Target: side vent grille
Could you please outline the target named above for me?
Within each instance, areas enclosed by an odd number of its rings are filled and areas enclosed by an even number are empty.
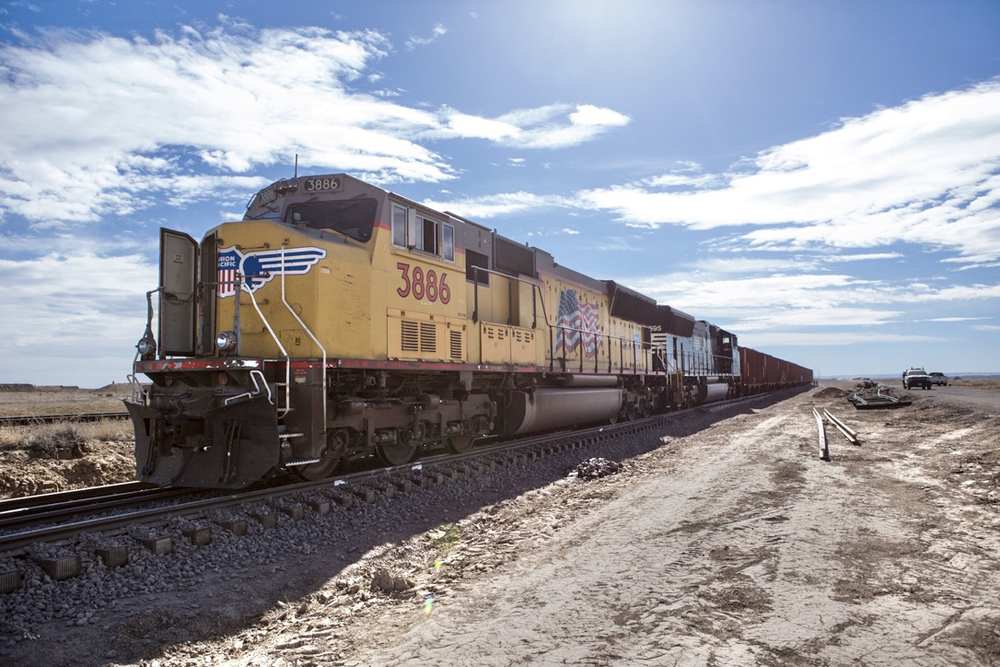
[[[426,322],[420,322],[420,351],[433,353],[436,352],[436,326],[434,323]]]
[[[453,360],[460,360],[463,358],[462,339],[462,331],[454,329],[450,331],[450,355]]]
[[[419,351],[419,345],[418,322],[402,320],[401,323],[401,350],[406,351],[415,352]]]

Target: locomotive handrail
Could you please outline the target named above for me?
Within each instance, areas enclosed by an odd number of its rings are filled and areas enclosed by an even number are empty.
[[[262,372],[258,370],[251,370],[249,376],[254,385],[255,391],[251,392],[247,392],[230,397],[224,400],[224,405],[228,406],[237,400],[245,397],[252,398],[261,394],[262,390],[257,380],[257,376],[259,376],[267,393],[268,401],[272,403],[272,397],[269,385],[264,377]]]
[[[132,402],[147,405],[146,392],[133,372],[127,375],[127,380],[131,389],[131,394]]]
[[[289,355],[274,332],[269,322],[261,310],[252,291],[248,291],[253,306],[255,310],[273,339],[285,360],[285,383],[286,388],[285,395],[285,408],[279,408],[277,417],[281,420],[290,410],[290,392],[287,390],[290,386],[291,374],[291,363]],[[268,391],[270,401],[270,391]]]
[[[321,351],[322,353],[322,366],[323,370],[322,385],[322,396],[327,397],[327,352],[324,347],[286,300],[285,263],[285,244],[282,244],[281,251],[281,291],[282,301],[288,310]],[[323,415],[322,426],[325,442],[325,436],[327,425],[327,405],[328,401],[324,399],[322,402],[322,411]],[[290,385],[286,385],[285,391],[286,397],[286,406],[289,399],[290,389]]]

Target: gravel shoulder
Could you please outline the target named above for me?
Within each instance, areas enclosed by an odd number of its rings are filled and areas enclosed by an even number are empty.
[[[30,589],[0,597],[0,660],[18,664],[302,665],[723,664],[729,665],[904,664],[1000,664],[1000,395],[993,389],[983,406],[942,401],[945,391],[910,392],[911,407],[857,412],[844,399],[850,383],[838,383],[741,406],[696,413],[644,436],[635,436],[377,502],[237,538],[220,533],[211,545],[161,557],[145,556],[111,573],[96,563],[77,588],[93,587],[91,594],[69,592],[70,582],[35,581]],[[861,434],[861,447],[853,447],[827,426],[833,460],[820,461],[812,408],[828,408]],[[586,482],[570,474],[581,461],[596,455],[626,463],[620,473]],[[49,614],[23,615],[19,608],[42,599],[55,608]]]

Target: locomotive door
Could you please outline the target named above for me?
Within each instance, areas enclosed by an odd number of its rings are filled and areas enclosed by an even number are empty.
[[[170,355],[193,356],[195,352],[196,298],[198,244],[193,238],[181,232],[160,228],[159,339],[161,356]]]

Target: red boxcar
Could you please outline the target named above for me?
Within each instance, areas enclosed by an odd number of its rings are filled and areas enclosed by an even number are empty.
[[[750,348],[740,346],[739,350],[740,360],[740,375],[741,393],[750,394],[777,389],[811,383],[813,379],[813,373],[811,369],[807,369],[791,362],[777,358]]]

